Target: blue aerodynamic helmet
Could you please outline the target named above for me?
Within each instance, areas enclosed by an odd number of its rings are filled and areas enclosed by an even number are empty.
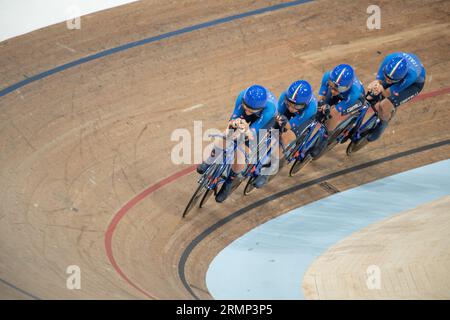
[[[401,57],[395,57],[391,59],[390,59],[386,65],[384,69],[384,76],[393,82],[398,82],[402,80],[406,75],[408,71],[408,65],[406,59],[405,59]]]
[[[253,85],[248,88],[245,91],[243,98],[243,102],[247,108],[255,110],[260,110],[264,108],[266,104],[267,100],[267,93],[266,89],[262,86],[258,85]]]
[[[353,68],[347,64],[340,64],[333,69],[330,74],[329,81],[329,85],[338,90],[340,93],[348,91],[351,87],[353,83],[355,76]]]
[[[301,110],[307,107],[310,103],[312,99],[312,94],[313,94],[311,85],[307,81],[303,80],[299,80],[292,83],[286,91],[285,95],[288,105],[296,109],[297,110]]]

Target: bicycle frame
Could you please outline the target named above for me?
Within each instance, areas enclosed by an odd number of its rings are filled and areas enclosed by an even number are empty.
[[[254,152],[250,157],[247,158],[252,159],[260,152],[260,146],[265,142],[268,147],[268,148],[261,158],[259,156],[257,162],[253,165],[254,166],[250,165],[246,168],[244,175],[244,179],[250,176],[256,176],[260,174],[261,169],[271,154],[273,146],[272,141],[272,135],[269,130],[269,132],[264,135],[261,140],[258,144],[257,148]]]
[[[352,142],[353,141],[357,141],[361,139],[362,137],[362,133],[366,131],[372,127],[373,125],[377,123],[378,119],[378,115],[376,110],[370,103],[366,101],[364,108],[358,118],[355,124],[354,129],[355,130],[351,137]],[[370,107],[374,110],[374,114],[365,122],[363,123],[364,118],[366,115]]]
[[[319,137],[325,135],[327,132],[327,130],[322,123],[315,121],[311,124],[305,129],[309,129],[309,132],[307,136],[299,149],[299,153],[297,157],[301,156],[301,159],[305,158],[306,154],[316,142]],[[315,128],[318,124],[321,127],[312,135]]]
[[[212,190],[225,181],[229,174],[234,160],[234,154],[238,148],[244,155],[247,162],[248,158],[245,152],[238,144],[236,140],[233,140],[233,146],[228,148],[223,149],[221,155],[216,157],[214,161],[207,169],[203,175],[202,174],[198,181],[199,184],[203,183],[207,178],[209,181],[205,187],[210,190]],[[221,134],[213,134],[208,137],[217,137],[225,139],[228,137]],[[217,161],[225,158],[225,161],[219,164],[218,165]],[[226,172],[225,177],[222,173]]]
[[[316,142],[319,137],[326,134],[327,130],[323,124],[317,120],[313,120],[302,132],[297,139],[293,142],[296,147],[299,137],[302,137],[303,133],[307,131],[308,133],[302,140],[300,147],[293,153],[290,156],[286,155],[287,150],[285,146],[280,141],[284,154],[285,158],[289,164],[297,159],[301,160],[304,159],[307,153]],[[313,134],[314,130],[319,124],[320,128]]]

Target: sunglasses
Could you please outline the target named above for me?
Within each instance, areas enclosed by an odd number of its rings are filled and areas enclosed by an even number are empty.
[[[346,92],[349,88],[348,86],[340,86],[336,84],[330,80],[328,80],[328,83],[329,87],[330,87],[336,90],[340,93]]]
[[[393,83],[397,83],[398,82],[402,80],[395,80],[388,76],[388,74],[384,71],[383,70],[384,76],[387,80],[388,80]]]
[[[294,102],[290,100],[286,97],[285,98],[285,102],[287,106],[298,111],[301,111],[305,109],[306,107],[306,103],[297,104]]]
[[[252,108],[249,106],[243,101],[242,102],[242,107],[246,110],[252,113],[256,113],[262,110],[264,108],[260,108],[256,109]]]

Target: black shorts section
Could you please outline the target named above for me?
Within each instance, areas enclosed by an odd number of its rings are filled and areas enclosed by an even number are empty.
[[[392,95],[387,98],[394,106],[396,108],[402,104],[406,103],[407,102],[419,94],[422,90],[424,86],[425,82],[419,83],[416,82],[407,88],[402,91],[396,96],[397,95]]]

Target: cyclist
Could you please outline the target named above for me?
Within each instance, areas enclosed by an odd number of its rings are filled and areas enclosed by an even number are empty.
[[[377,109],[380,120],[377,125],[367,137],[367,141],[375,141],[380,137],[386,128],[394,112],[398,106],[407,102],[420,93],[424,87],[426,74],[425,68],[418,57],[412,53],[400,52],[396,52],[386,56],[379,68],[375,81],[369,84],[368,90],[372,95],[368,97],[368,101],[374,99],[375,107]]]
[[[347,64],[340,64],[330,71],[324,73],[319,91],[318,103],[319,109],[318,116],[322,116],[326,109],[325,106],[330,106],[330,117],[325,123],[328,130],[329,134],[333,132],[339,124],[348,119],[348,117],[360,110],[363,106],[365,101],[365,95],[364,88],[361,82],[356,76],[353,68]],[[311,154],[315,159],[321,154],[327,145],[328,140],[328,136],[323,136],[318,142],[312,150]]]
[[[249,141],[259,141],[267,131],[261,129],[269,130],[275,123],[275,117],[277,113],[276,102],[276,98],[269,90],[262,86],[258,85],[252,85],[240,93],[236,100],[234,110],[228,124],[227,130],[235,130],[245,136],[245,150],[248,155],[249,151]],[[236,148],[235,157],[230,173],[215,198],[217,202],[224,202],[229,195],[232,189],[234,181],[241,176],[246,167],[245,156],[239,148]],[[205,161],[197,167],[197,172],[203,174],[209,166],[210,161]],[[213,158],[215,151],[214,150],[212,156]]]
[[[311,85],[306,80],[297,80],[290,85],[287,90],[282,93],[278,101],[278,114],[276,117],[276,123],[275,128],[280,129],[280,138],[284,146],[287,146],[296,139],[313,119],[317,112],[317,99],[313,93]],[[261,188],[267,183],[269,176],[277,173],[272,170],[264,174],[259,175],[253,183],[256,188]],[[280,168],[285,164],[284,157],[279,163]],[[283,154],[281,148],[280,148],[279,154]],[[273,168],[278,169],[275,165]]]

